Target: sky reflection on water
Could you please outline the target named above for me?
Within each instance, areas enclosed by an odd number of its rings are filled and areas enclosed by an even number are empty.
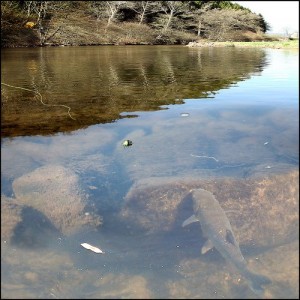
[[[274,283],[266,288],[266,298],[292,298],[297,296],[299,275],[297,267],[299,235],[298,195],[299,139],[298,88],[298,53],[281,50],[265,50],[267,64],[261,72],[253,72],[250,78],[216,90],[211,98],[196,100],[192,97],[186,97],[183,104],[163,105],[164,110],[148,111],[124,109],[121,114],[133,113],[136,118],[122,118],[115,122],[93,125],[65,133],[2,138],[1,154],[2,206],[3,221],[2,226],[2,296],[9,298],[21,297],[26,298],[182,298],[248,298],[255,297],[238,274],[214,251],[203,256],[199,252],[205,240],[197,223],[187,230],[181,229],[181,224],[191,211],[188,192],[191,187],[204,187],[214,192],[224,209],[239,211],[236,215],[227,214],[234,231],[241,242],[241,248],[251,268],[270,277]],[[73,214],[72,220],[84,223],[83,218],[93,212],[103,218],[103,224],[96,227],[92,221],[85,221],[89,228],[70,234],[52,228],[53,223],[70,230],[70,225],[50,214],[56,210],[63,215]],[[83,241],[104,249],[106,254],[97,255],[81,247]],[[77,213],[70,209],[73,197],[79,200]],[[123,147],[122,143],[126,138],[133,141],[132,147]],[[33,198],[46,200],[37,204]],[[66,187],[55,191],[55,186]]]

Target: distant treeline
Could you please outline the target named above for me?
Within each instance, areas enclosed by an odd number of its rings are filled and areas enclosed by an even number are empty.
[[[230,1],[1,1],[1,26],[4,31],[4,42],[20,23],[25,29],[34,29],[39,39],[39,44],[43,45],[50,42],[56,35],[65,31],[72,25],[80,26],[81,19],[83,28],[86,20],[94,21],[94,31],[107,33],[115,25],[131,23],[142,26],[146,25],[157,33],[157,36],[170,34],[173,30],[195,35],[196,37],[219,41],[243,39],[242,35],[246,33],[264,34],[269,28],[262,15],[253,13],[248,9]]]

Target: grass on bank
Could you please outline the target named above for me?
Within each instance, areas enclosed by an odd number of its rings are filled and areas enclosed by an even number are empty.
[[[299,40],[285,40],[281,41],[261,41],[241,42],[215,42],[215,46],[226,46],[245,47],[251,47],[270,48],[275,48],[279,49],[284,48],[299,48]]]

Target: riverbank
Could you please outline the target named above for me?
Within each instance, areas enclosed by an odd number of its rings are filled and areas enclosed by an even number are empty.
[[[79,6],[83,9],[74,8],[66,15],[61,11],[56,11],[50,20],[44,20],[43,30],[37,25],[34,18],[28,18],[27,14],[22,11],[19,12],[15,9],[4,9],[1,18],[1,48],[37,47],[44,46],[78,46],[121,45],[186,45],[199,39],[196,32],[185,30],[181,27],[171,28],[164,30],[160,27],[149,25],[150,23],[140,24],[133,20],[111,22],[108,27],[106,19],[97,19],[92,15],[87,13],[88,10],[83,1]],[[226,40],[243,41],[247,40],[252,41],[273,41],[278,38],[269,36],[260,32],[244,31],[234,31],[226,33]]]
[[[271,48],[280,49],[284,48],[293,49],[298,49],[299,47],[299,40],[283,40],[281,41],[262,41],[240,42],[221,42],[205,41],[191,42],[186,45],[189,47],[238,47],[257,48]]]

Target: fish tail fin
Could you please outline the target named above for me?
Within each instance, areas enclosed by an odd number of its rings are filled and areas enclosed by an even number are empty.
[[[272,283],[272,282],[268,277],[251,272],[250,271],[247,277],[249,279],[250,283],[250,287],[255,293],[260,295],[264,292],[264,288],[261,286],[266,285]]]

